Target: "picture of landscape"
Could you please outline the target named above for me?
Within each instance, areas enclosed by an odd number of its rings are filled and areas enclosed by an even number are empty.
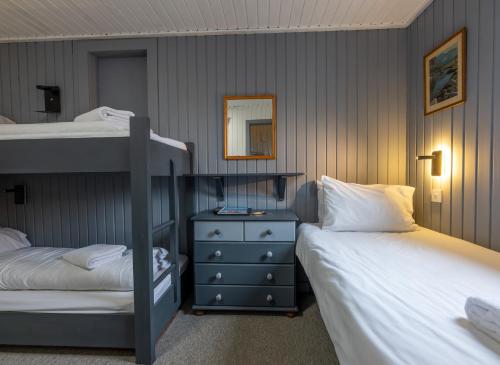
[[[424,57],[424,87],[425,115],[465,102],[465,79],[466,29],[464,28]]]
[[[457,44],[455,44],[430,60],[430,104],[434,105],[456,96],[458,93],[457,83],[458,71],[458,49]]]

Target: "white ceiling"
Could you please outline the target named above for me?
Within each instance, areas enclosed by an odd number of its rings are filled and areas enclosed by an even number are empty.
[[[370,29],[407,27],[433,0],[0,0],[0,42],[59,39],[97,38],[229,33],[244,33]]]

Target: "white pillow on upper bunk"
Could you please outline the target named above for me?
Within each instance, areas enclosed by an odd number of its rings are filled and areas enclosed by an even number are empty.
[[[404,232],[413,231],[417,229],[413,215],[413,194],[415,189],[409,186],[393,185],[365,185],[350,183],[346,183],[324,176],[322,177],[324,200],[324,215],[322,225],[323,229],[335,231],[378,232]]]
[[[16,124],[15,122],[8,118],[0,115],[0,124]]]
[[[1,253],[31,246],[30,242],[27,238],[26,234],[17,230],[10,228],[0,228],[0,253]]]

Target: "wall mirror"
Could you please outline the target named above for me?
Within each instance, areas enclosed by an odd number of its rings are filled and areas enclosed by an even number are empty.
[[[262,96],[224,96],[224,133],[225,143],[224,147],[225,159],[231,160],[250,159],[275,159],[276,121],[276,108],[275,97],[271,95],[266,95]]]

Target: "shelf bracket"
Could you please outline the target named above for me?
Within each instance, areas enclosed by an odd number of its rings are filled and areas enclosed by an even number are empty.
[[[214,177],[215,184],[216,186],[216,191],[217,201],[224,201],[224,177],[220,176],[216,176],[218,177]]]
[[[271,173],[225,173],[219,174],[215,173],[193,174],[185,174],[184,177],[195,178],[205,177],[214,180],[216,189],[216,195],[217,201],[225,201],[225,193],[224,191],[227,181],[224,180],[229,177],[247,177],[264,178],[267,180],[272,180],[275,186],[274,191],[274,195],[277,201],[284,201],[285,199],[287,184],[287,178],[301,176],[305,174],[301,172],[295,172],[291,173],[287,172],[275,172]]]
[[[284,176],[281,175],[276,177],[277,198],[278,201],[284,201],[285,197],[286,187],[287,182],[287,178]]]

